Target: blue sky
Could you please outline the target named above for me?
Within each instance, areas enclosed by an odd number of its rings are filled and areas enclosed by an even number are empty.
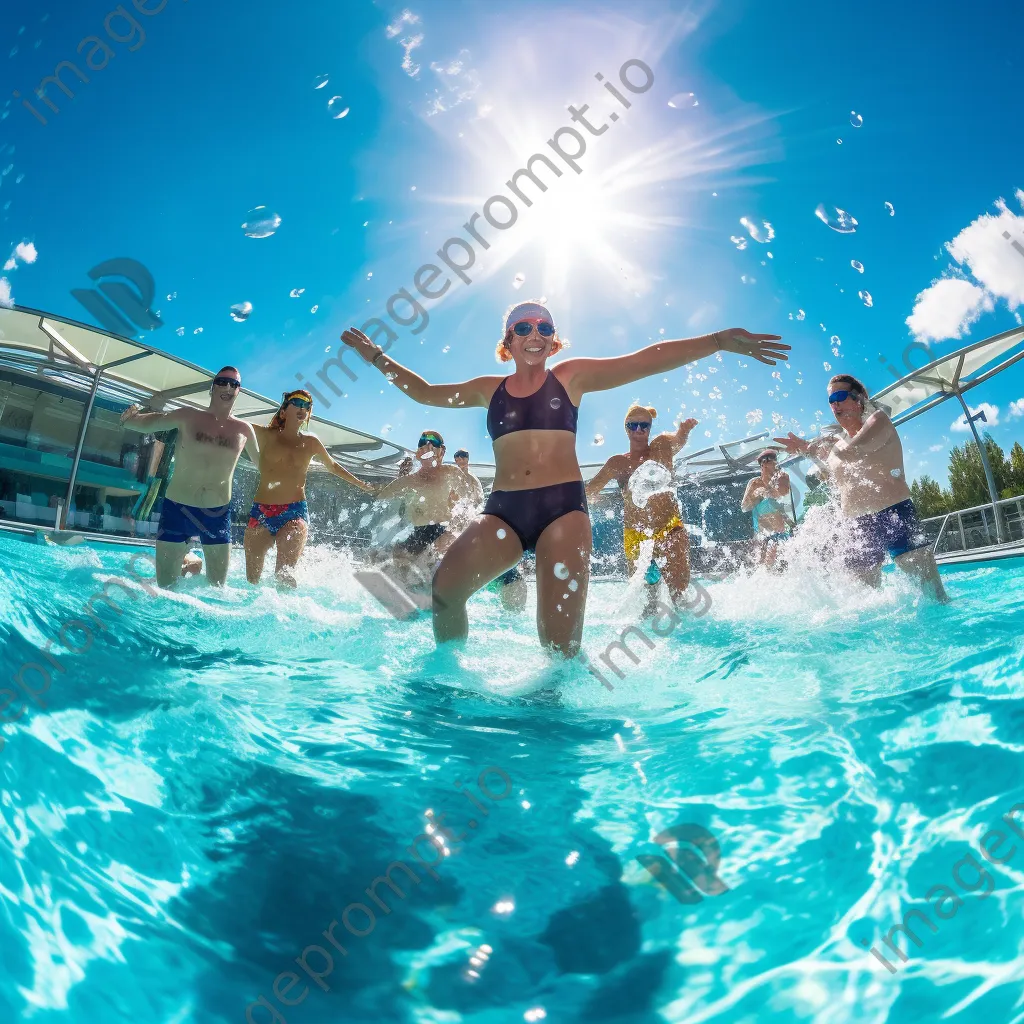
[[[657,406],[662,429],[681,414],[700,418],[694,443],[733,438],[772,424],[809,431],[827,412],[825,365],[862,376],[873,391],[893,379],[878,356],[898,365],[914,328],[941,353],[1016,325],[1024,303],[1024,258],[1000,234],[1005,227],[1024,245],[1024,142],[1015,126],[1021,76],[1019,40],[1024,11],[1011,3],[932,3],[925,18],[911,4],[756,4],[369,3],[171,0],[150,16],[125,3],[146,37],[119,15],[103,30],[112,1],[5,4],[0,66],[6,96],[28,97],[61,60],[76,60],[91,80],[86,84],[65,73],[76,99],[49,90],[60,110],[43,126],[12,97],[0,115],[0,215],[9,252],[22,245],[0,288],[18,303],[89,321],[70,290],[88,286],[87,270],[107,258],[131,256],[153,271],[164,328],[147,334],[148,342],[208,367],[234,362],[255,389],[273,395],[316,373],[337,349],[341,329],[384,314],[387,301],[453,235],[536,152],[547,153],[563,171],[507,231],[485,227],[492,247],[429,308],[429,326],[417,335],[401,328],[390,353],[432,381],[454,380],[498,370],[492,353],[508,303],[545,296],[575,354],[612,355],[663,337],[684,337],[728,326],[782,334],[795,350],[779,381],[768,368],[729,357],[583,400],[579,436],[580,461],[597,462],[623,447],[621,417],[632,398]],[[408,445],[427,424],[489,462],[483,411],[422,410],[360,366],[354,382],[333,374],[347,394],[317,412]],[[956,410],[950,403],[905,428],[909,473],[944,476]],[[1024,397],[1024,369],[1013,369],[971,397],[988,403],[993,435],[1007,446],[1024,431],[1011,403]],[[577,175],[546,146],[574,104],[589,103],[592,123],[610,126],[588,142]],[[89,35],[102,36],[113,53],[103,70],[88,71],[76,48]],[[650,67],[654,83],[643,93],[625,92],[618,69],[632,58]],[[257,205],[281,216],[271,237],[247,238],[240,225]],[[859,222],[854,233],[836,233],[814,215],[818,205],[846,210]],[[628,111],[594,77],[599,72],[629,97]],[[231,321],[230,306],[247,300],[254,308],[246,323]]]

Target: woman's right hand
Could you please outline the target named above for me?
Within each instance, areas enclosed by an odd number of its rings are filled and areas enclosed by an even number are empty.
[[[375,358],[384,351],[361,331],[355,327],[345,330],[341,336],[342,341],[357,351],[366,362],[372,363]]]
[[[141,406],[138,404],[132,404],[122,412],[119,422],[123,425],[126,421],[136,418],[141,412]]]

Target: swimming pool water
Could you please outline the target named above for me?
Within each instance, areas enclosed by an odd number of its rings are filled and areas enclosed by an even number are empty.
[[[641,644],[609,691],[581,664],[552,668],[538,649],[532,616],[508,616],[489,592],[471,603],[471,641],[463,651],[435,651],[428,620],[395,621],[354,580],[347,555],[311,548],[300,568],[298,593],[247,588],[238,558],[223,593],[188,580],[180,593],[114,597],[124,611],[97,604],[90,649],[71,655],[57,634],[128,560],[127,553],[89,547],[50,549],[0,536],[2,687],[28,662],[50,667],[51,687],[0,732],[0,960],[0,1010],[6,1019],[77,1023],[246,1021],[327,1022],[684,1022],[1021,1021],[1024,841],[1002,826],[1017,856],[999,866],[980,856],[980,838],[1024,795],[1023,569],[990,565],[945,575],[951,606],[922,603],[898,577],[874,594],[807,573],[708,584],[711,610]],[[679,823],[697,824],[718,839],[724,892],[680,903],[636,861],[637,854],[665,854],[653,837]],[[629,620],[639,598],[621,582],[592,586],[584,645],[593,663]],[[932,919],[894,976],[866,951],[915,907]],[[942,919],[924,897],[942,883],[963,902]],[[416,871],[417,884],[396,868],[404,899],[375,880],[398,859]],[[452,835],[444,858],[425,829],[442,816]],[[965,854],[987,869],[993,891],[982,899]],[[82,630],[63,635],[82,649]]]

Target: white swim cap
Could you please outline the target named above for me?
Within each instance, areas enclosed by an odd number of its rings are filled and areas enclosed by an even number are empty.
[[[537,302],[528,301],[518,304],[511,309],[506,318],[505,331],[509,330],[517,323],[524,320],[532,319],[543,320],[554,325],[554,321],[548,309],[543,305]]]

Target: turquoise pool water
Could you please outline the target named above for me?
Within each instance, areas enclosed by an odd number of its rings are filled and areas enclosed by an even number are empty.
[[[123,612],[94,601],[91,633],[64,629],[71,654],[57,636],[129,558],[109,548],[46,548],[0,536],[2,678],[40,691],[45,706],[1,694],[0,759],[0,1007],[4,1018],[49,1022],[264,1022],[697,1022],[1020,1021],[1024,844],[1005,824],[1000,866],[981,857],[981,839],[1024,794],[1023,569],[988,565],[946,575],[950,607],[922,604],[898,577],[872,595],[806,573],[710,584],[711,610],[641,644],[608,690],[581,665],[552,669],[538,651],[532,620],[507,616],[488,592],[471,604],[472,645],[463,652],[436,653],[427,620],[395,621],[353,579],[346,555],[311,549],[294,595],[246,587],[239,560],[223,593],[191,581],[176,595],[111,590]],[[635,858],[667,852],[653,838],[681,822],[699,826],[719,842],[721,888],[680,903]],[[595,664],[637,601],[622,582],[593,586],[584,647]],[[881,939],[911,908],[926,909],[935,931],[911,918],[920,942],[903,965]],[[893,975],[859,942],[865,939],[898,965]],[[399,859],[392,875],[403,895],[374,880]],[[449,829],[442,844],[425,829]]]

